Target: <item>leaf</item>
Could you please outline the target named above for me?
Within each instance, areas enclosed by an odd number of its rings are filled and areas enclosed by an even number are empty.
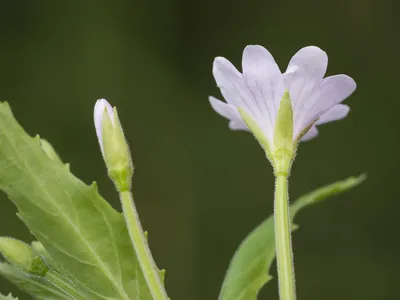
[[[28,293],[36,298],[44,300],[59,300],[63,299],[67,300],[71,299],[67,295],[60,290],[53,286],[46,280],[38,276],[28,274],[21,271],[11,265],[7,263],[0,263],[0,274],[8,280],[15,284],[18,288]]]
[[[2,294],[0,294],[0,300],[18,300],[18,298],[14,298],[11,294],[11,293],[6,296]]]
[[[17,207],[20,218],[45,248],[57,264],[55,267],[59,273],[72,280],[83,299],[116,299],[121,300],[136,299],[145,300],[151,297],[135,256],[122,215],[111,207],[99,194],[95,184],[88,186],[73,175],[65,165],[51,159],[42,149],[39,137],[33,138],[27,135],[15,119],[7,103],[0,103],[0,187]]]
[[[239,247],[232,259],[222,286],[219,298],[221,300],[249,300],[256,299],[258,293],[265,284],[273,278],[268,272],[275,257],[275,245],[273,216],[270,216],[249,234]],[[303,208],[320,202],[328,198],[346,191],[358,185],[364,181],[366,177],[365,174],[357,177],[352,177],[320,188],[301,197],[291,205],[291,216],[292,220],[299,211]],[[292,229],[297,229],[294,224]]]

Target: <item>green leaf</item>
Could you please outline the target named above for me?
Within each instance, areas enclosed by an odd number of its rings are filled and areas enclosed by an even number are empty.
[[[247,238],[241,243],[232,260],[229,267],[223,283],[219,298],[221,300],[249,300],[256,299],[257,295],[260,290],[272,277],[269,273],[270,267],[275,257],[275,245],[273,216],[270,216],[247,236]],[[303,208],[320,202],[328,198],[346,191],[358,185],[365,180],[366,176],[362,175],[357,177],[352,177],[320,188],[299,198],[291,207],[291,216],[292,220],[299,211]],[[295,229],[297,226],[291,226]]]
[[[133,250],[123,217],[108,204],[99,194],[95,184],[88,186],[72,174],[67,167],[52,159],[43,151],[39,137],[33,138],[27,135],[15,119],[7,103],[0,103],[0,187],[17,207],[20,217],[34,235],[43,245],[55,262],[56,271],[72,280],[82,299],[117,299],[121,300],[136,299],[151,299],[150,295]]]
[[[2,294],[0,294],[0,300],[17,300],[19,299],[14,297],[10,294],[9,294],[6,296]]]

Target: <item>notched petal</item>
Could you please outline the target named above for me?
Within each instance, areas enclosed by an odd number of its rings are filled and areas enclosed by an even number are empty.
[[[308,76],[314,77],[319,80],[322,79],[325,74],[327,69],[328,59],[326,52],[319,48],[315,46],[308,46],[301,49],[294,55],[290,61],[287,69],[285,73],[301,72]]]
[[[272,55],[268,50],[263,47],[259,45],[249,45],[243,50],[242,64],[243,74],[250,73],[268,72],[274,72],[278,71],[279,74],[281,74],[279,68],[274,59]]]

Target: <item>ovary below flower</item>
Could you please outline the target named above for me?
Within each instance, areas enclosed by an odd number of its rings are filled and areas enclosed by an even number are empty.
[[[279,116],[292,119],[284,130],[292,130],[290,135],[293,150],[299,140],[305,141],[316,137],[318,133],[317,126],[326,123],[344,118],[349,112],[349,107],[340,103],[355,90],[356,84],[353,79],[346,75],[335,75],[324,78],[327,67],[328,59],[327,54],[318,47],[310,46],[300,49],[291,59],[285,73],[282,74],[276,62],[268,50],[261,46],[255,45],[246,47],[243,53],[242,66],[243,72],[241,73],[226,59],[222,57],[215,58],[213,68],[213,74],[219,88],[227,103],[218,100],[210,96],[210,102],[214,110],[222,116],[230,120],[229,127],[234,130],[251,130],[267,151],[274,151],[282,145],[276,145],[277,137],[277,125]],[[284,102],[284,94],[291,105],[291,109],[279,109]]]

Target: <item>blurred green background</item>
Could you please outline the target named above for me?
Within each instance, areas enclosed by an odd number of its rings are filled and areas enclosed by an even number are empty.
[[[292,199],[321,185],[364,172],[369,173],[367,182],[353,191],[301,213],[296,221],[303,227],[293,236],[299,299],[400,299],[398,281],[400,264],[398,235],[400,202],[397,195],[399,156],[398,126],[400,103],[397,98],[399,53],[398,32],[399,24],[393,0],[280,1],[258,0],[243,1],[209,0],[125,1],[0,1],[0,99],[9,101],[17,118],[31,135],[38,133],[52,143],[65,161],[70,162],[74,173],[88,183],[95,179],[99,184],[101,193],[119,210],[118,198],[106,174],[95,135],[91,112],[96,99],[104,97],[117,106],[135,161],[134,191],[144,228],[150,232],[150,243],[159,266],[167,269],[166,284],[172,299],[216,299],[226,269],[233,253],[245,235],[272,212],[273,181],[272,170],[258,145],[249,134],[228,131],[227,121],[212,111],[207,100],[208,95],[221,97],[211,73],[214,56],[224,56],[240,67],[242,49],[249,44],[262,44],[270,50],[283,70],[292,55],[303,46],[316,45],[327,51],[330,61],[327,74],[346,73],[358,82],[358,90],[346,101],[352,108],[350,116],[343,121],[323,126],[317,139],[301,145],[291,176]],[[31,241],[32,237],[17,217],[15,207],[1,194],[0,234]],[[261,292],[260,299],[278,299],[275,279]],[[0,291],[22,295],[4,280],[0,278]]]

